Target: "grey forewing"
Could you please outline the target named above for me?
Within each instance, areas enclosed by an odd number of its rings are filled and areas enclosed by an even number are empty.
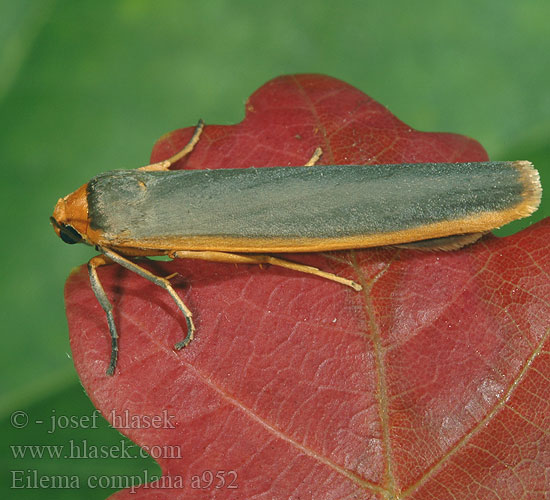
[[[106,239],[126,238],[132,240],[177,236],[224,236],[248,238],[312,238],[341,237],[402,230],[435,222],[453,220],[481,212],[496,211],[512,207],[521,201],[523,188],[518,171],[511,162],[487,162],[454,164],[345,165],[302,167],[282,167],[206,170],[183,170],[166,172],[114,171],[96,176],[88,185],[88,203],[91,228],[102,230]]]

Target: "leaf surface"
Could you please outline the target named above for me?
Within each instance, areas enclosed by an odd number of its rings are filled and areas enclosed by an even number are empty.
[[[107,418],[157,459],[165,474],[162,482],[116,493],[116,498],[363,499],[546,499],[550,474],[549,257],[550,223],[546,220],[508,238],[486,237],[479,243],[456,252],[425,252],[388,248],[333,253],[292,255],[288,257],[361,282],[365,290],[361,294],[333,282],[279,268],[192,261],[156,262],[143,265],[160,275],[180,274],[171,281],[193,314],[197,328],[195,341],[178,353],[171,347],[185,335],[185,322],[166,292],[145,280],[114,265],[99,269],[100,277],[115,307],[121,350],[116,376],[105,376],[110,346],[106,319],[91,290],[84,267],[72,274],[65,290],[74,361],[89,397]],[[487,160],[486,152],[476,141],[456,134],[426,133],[413,130],[368,96],[339,80],[316,74],[278,77],[257,90],[247,102],[245,121],[233,126],[207,126],[196,149],[174,168],[229,168],[304,165],[318,145],[325,151],[319,163],[383,163]],[[169,133],[154,146],[152,161],[163,160],[185,145],[192,133],[193,127]]]

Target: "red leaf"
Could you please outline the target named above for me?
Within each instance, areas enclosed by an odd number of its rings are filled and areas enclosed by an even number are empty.
[[[547,499],[550,470],[550,347],[548,337],[550,318],[549,242],[550,224],[547,220],[509,238],[490,238],[459,251],[445,253],[379,249],[324,254],[292,255],[294,259],[364,282],[365,294],[312,276],[275,268],[190,261],[149,264],[157,274],[181,273],[182,278],[173,280],[183,300],[193,312],[197,327],[196,339],[180,353],[171,348],[185,333],[185,323],[168,295],[156,286],[114,265],[99,270],[100,277],[115,306],[115,315],[121,337],[119,366],[114,377],[105,376],[110,346],[106,319],[90,288],[84,267],[70,277],[66,288],[67,311],[75,364],[89,397],[110,421],[132,416],[158,416],[162,427],[122,429],[137,444],[153,448],[167,480],[181,489],[141,487],[136,495],[122,490],[116,498],[361,499],[405,498],[418,499]],[[379,163],[486,160],[486,153],[476,141],[457,135],[419,132],[411,129],[366,95],[341,81],[319,75],[282,76],[264,85],[248,100],[246,120],[234,126],[208,126],[195,150],[177,168],[216,168],[304,164],[319,144],[325,151],[320,163]],[[154,146],[152,161],[162,160],[187,143],[193,127],[171,133]],[[225,487],[218,489],[221,475],[208,488],[194,489],[207,484],[207,472],[225,471]],[[237,489],[226,488],[233,479]]]

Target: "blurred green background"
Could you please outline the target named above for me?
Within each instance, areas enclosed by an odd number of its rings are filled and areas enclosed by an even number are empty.
[[[68,444],[71,439],[93,446],[118,445],[123,436],[98,419],[97,428],[48,431],[51,416],[92,416],[94,410],[80,385],[71,360],[63,300],[63,284],[70,271],[93,255],[88,247],[65,245],[55,237],[48,220],[56,200],[98,173],[115,168],[133,168],[147,163],[154,140],[170,130],[195,124],[200,116],[209,124],[230,124],[242,120],[245,99],[266,81],[281,74],[316,72],[338,77],[371,95],[412,127],[427,131],[450,131],[472,136],[484,145],[492,159],[529,159],[534,161],[548,185],[550,146],[549,37],[550,2],[529,0],[465,1],[454,4],[437,1],[396,2],[380,1],[230,1],[60,0],[1,0],[0,5],[0,153],[3,225],[2,254],[2,361],[0,365],[2,437],[2,487],[8,498],[105,498],[114,489],[88,485],[91,476],[142,476],[160,472],[152,459],[82,459],[15,457],[25,444]],[[76,474],[80,481],[80,490],[9,488],[34,485],[34,470],[37,475]],[[548,201],[531,221],[549,214]],[[29,423],[17,429],[27,414]]]

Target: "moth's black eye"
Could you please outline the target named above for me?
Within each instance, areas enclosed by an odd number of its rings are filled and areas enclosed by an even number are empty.
[[[60,224],[59,228],[60,230],[60,236],[62,240],[66,243],[70,244],[74,244],[78,243],[82,241],[82,237],[72,226],[68,225]]]
[[[72,244],[78,243],[84,240],[83,239],[79,232],[71,226],[63,223],[59,223],[54,217],[50,217],[50,221],[58,233],[60,237],[65,243]]]

